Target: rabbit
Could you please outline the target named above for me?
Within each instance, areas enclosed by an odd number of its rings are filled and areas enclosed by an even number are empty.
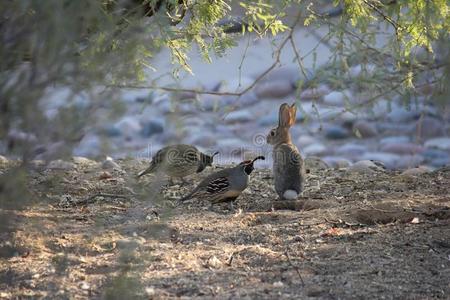
[[[271,130],[267,136],[267,143],[273,146],[273,166],[275,190],[281,200],[295,200],[302,194],[304,187],[304,183],[306,175],[303,158],[297,148],[292,142],[289,130],[295,124],[296,118],[296,107],[294,102],[290,107],[287,103],[283,103],[279,109],[279,120],[278,127]]]

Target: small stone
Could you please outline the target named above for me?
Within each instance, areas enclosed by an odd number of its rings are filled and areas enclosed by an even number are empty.
[[[343,127],[337,126],[332,126],[325,129],[325,137],[329,139],[342,139],[347,138],[349,137],[349,133],[348,130],[344,129]]]
[[[356,122],[353,125],[353,131],[356,136],[362,138],[369,138],[377,136],[378,134],[377,128],[373,124],[366,121],[361,120]]]
[[[337,154],[347,156],[352,156],[360,155],[366,152],[367,151],[367,147],[363,145],[357,144],[353,144],[349,143],[351,144],[345,144],[337,148],[335,152]]]
[[[442,120],[438,120],[434,118],[428,117],[424,117],[423,119],[419,119],[416,123],[414,127],[414,133],[415,133],[420,137],[425,138],[436,137],[444,135],[444,123]]]
[[[90,285],[88,283],[84,282],[83,282],[80,284],[80,288],[84,290],[88,290],[90,289]]]
[[[300,147],[304,147],[312,144],[316,142],[316,139],[314,137],[307,135],[302,135],[297,139],[297,143]]]
[[[353,172],[355,172],[365,174],[369,174],[375,172],[383,171],[384,169],[378,164],[370,160],[362,160],[355,163],[348,168],[348,171]]]
[[[316,143],[317,144],[312,144],[302,148],[304,153],[307,155],[318,155],[325,154],[327,151],[329,149],[322,144]]]
[[[217,269],[221,267],[223,265],[221,261],[215,256],[211,256],[208,260],[207,262],[207,266],[212,268]]]
[[[325,161],[318,157],[314,156],[309,156],[304,159],[305,169],[308,170],[324,170],[329,168],[329,166]]]
[[[284,80],[280,79],[275,81],[269,81],[263,82],[257,85],[255,89],[256,96],[260,98],[282,98],[287,96],[293,92],[295,88],[293,84],[288,80]]]
[[[326,156],[328,157],[323,157],[323,159],[326,163],[327,164],[332,167],[338,169],[344,168],[348,168],[352,163],[351,161],[345,158],[340,157]]]
[[[85,157],[79,156],[74,156],[72,159],[75,164],[82,165],[93,165],[98,163],[94,161]]]
[[[389,169],[395,169],[398,161],[400,160],[400,156],[395,154],[383,152],[368,152],[361,156],[362,161],[363,160],[370,160],[382,162]]]
[[[111,157],[107,157],[105,161],[102,164],[102,168],[105,169],[113,169],[120,170],[121,168]]]
[[[0,164],[4,164],[8,163],[9,160],[5,157],[1,155],[0,156]]]
[[[345,102],[351,99],[351,92],[347,91],[334,91],[324,96],[323,102],[328,105],[337,106],[343,106]]]
[[[390,136],[383,138],[378,142],[382,145],[386,144],[401,143],[406,143],[410,142],[410,138],[407,136]]]
[[[147,120],[149,121],[142,122],[142,128],[140,132],[141,136],[145,137],[146,138],[150,137],[153,135],[162,133],[164,130],[164,126],[160,123],[156,121],[151,120]]]
[[[155,288],[153,287],[146,287],[145,290],[146,295],[150,297],[154,296],[156,293]]]
[[[448,137],[439,137],[431,139],[430,139],[425,142],[425,147],[429,148],[433,148],[443,150],[450,150],[450,138]]]
[[[397,154],[412,154],[410,155],[421,153],[425,150],[424,149],[423,147],[419,145],[411,143],[392,143],[388,144],[385,144],[385,145],[381,147],[381,151],[386,152]]]
[[[47,169],[51,169],[66,170],[71,170],[75,169],[75,164],[73,163],[61,160],[53,160],[55,161],[51,161],[47,166]]]
[[[431,170],[430,168],[423,166],[418,166],[420,167],[411,168],[406,170],[401,173],[403,175],[407,175],[414,176],[421,175],[425,173],[429,173]]]
[[[114,125],[122,134],[123,135],[127,137],[133,137],[137,135],[142,129],[142,127],[136,117],[124,117],[118,122]]]
[[[253,120],[255,116],[247,110],[238,110],[240,111],[235,111],[228,113],[225,117],[225,121],[228,123],[232,123],[247,122]]]
[[[278,288],[280,288],[284,286],[283,282],[279,281],[273,283],[273,287]]]

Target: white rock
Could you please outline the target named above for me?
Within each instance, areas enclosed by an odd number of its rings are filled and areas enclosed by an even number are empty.
[[[425,166],[418,166],[420,167],[412,168],[408,169],[402,172],[402,175],[407,175],[414,176],[421,175],[425,173],[429,173],[431,170],[431,169]]]
[[[312,144],[316,142],[316,139],[314,137],[307,135],[302,135],[298,138],[297,143],[301,148]]]
[[[327,149],[323,144],[315,143],[302,148],[304,153],[307,155],[317,155],[324,154],[327,150]]]
[[[325,104],[335,106],[340,106],[344,105],[345,101],[347,101],[351,100],[352,96],[351,92],[347,90],[343,91],[334,91],[324,96],[323,101]]]
[[[52,169],[67,170],[71,170],[75,169],[75,164],[73,163],[61,160],[52,160],[47,166],[48,169]]]
[[[368,160],[363,160],[355,163],[348,168],[348,171],[353,172],[355,172],[365,174],[369,174],[378,171],[383,171],[383,168],[378,165],[372,161]]]
[[[137,136],[141,130],[143,128],[142,127],[137,117],[125,117],[115,124],[115,127],[124,135],[128,137]]]
[[[318,157],[314,156],[309,156],[304,159],[305,167],[308,170],[324,170],[329,168],[329,166],[325,161]]]
[[[75,164],[86,165],[92,165],[98,163],[94,161],[85,157],[78,156],[74,156],[72,159]]]
[[[229,113],[225,116],[225,120],[227,123],[246,122],[253,120],[255,116],[247,110],[240,110],[236,111],[233,111]]]
[[[425,147],[430,148],[435,148],[443,150],[450,150],[450,138],[448,137],[440,137],[436,138],[430,139],[425,142]]]
[[[121,168],[111,157],[107,157],[105,161],[102,164],[102,168],[105,169],[113,169],[120,170]]]
[[[368,152],[361,156],[362,161],[363,160],[372,160],[381,162],[385,164],[387,168],[392,169],[396,168],[398,162],[401,156],[394,154],[382,152]]]

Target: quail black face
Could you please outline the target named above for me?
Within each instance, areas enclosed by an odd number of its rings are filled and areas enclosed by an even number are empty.
[[[210,156],[205,154],[201,153],[201,160],[198,167],[197,172],[198,173],[202,172],[207,166],[212,166],[213,160],[214,160],[214,156],[215,156],[220,152],[215,152],[214,154]]]
[[[254,169],[253,164],[253,163],[249,164],[244,167],[244,172],[248,175],[250,175]]]

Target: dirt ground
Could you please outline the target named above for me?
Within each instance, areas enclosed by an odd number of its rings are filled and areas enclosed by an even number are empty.
[[[11,207],[1,210],[0,245],[0,299],[46,298],[69,299],[103,298],[116,299],[216,298],[225,299],[450,299],[450,167],[418,176],[403,175],[390,171],[381,171],[370,174],[356,174],[343,170],[312,171],[308,176],[304,197],[295,203],[275,201],[270,170],[255,170],[249,187],[236,203],[233,210],[227,205],[210,207],[206,202],[195,201],[174,207],[177,198],[194,185],[163,187],[160,194],[154,177],[148,176],[138,181],[133,177],[145,164],[132,159],[120,161],[121,170],[103,171],[99,163],[91,161],[78,162],[74,170],[56,170],[30,171],[28,189],[34,201],[19,209]],[[213,170],[209,170],[189,180],[195,182]],[[0,169],[2,173],[8,172],[12,165],[3,165]]]

